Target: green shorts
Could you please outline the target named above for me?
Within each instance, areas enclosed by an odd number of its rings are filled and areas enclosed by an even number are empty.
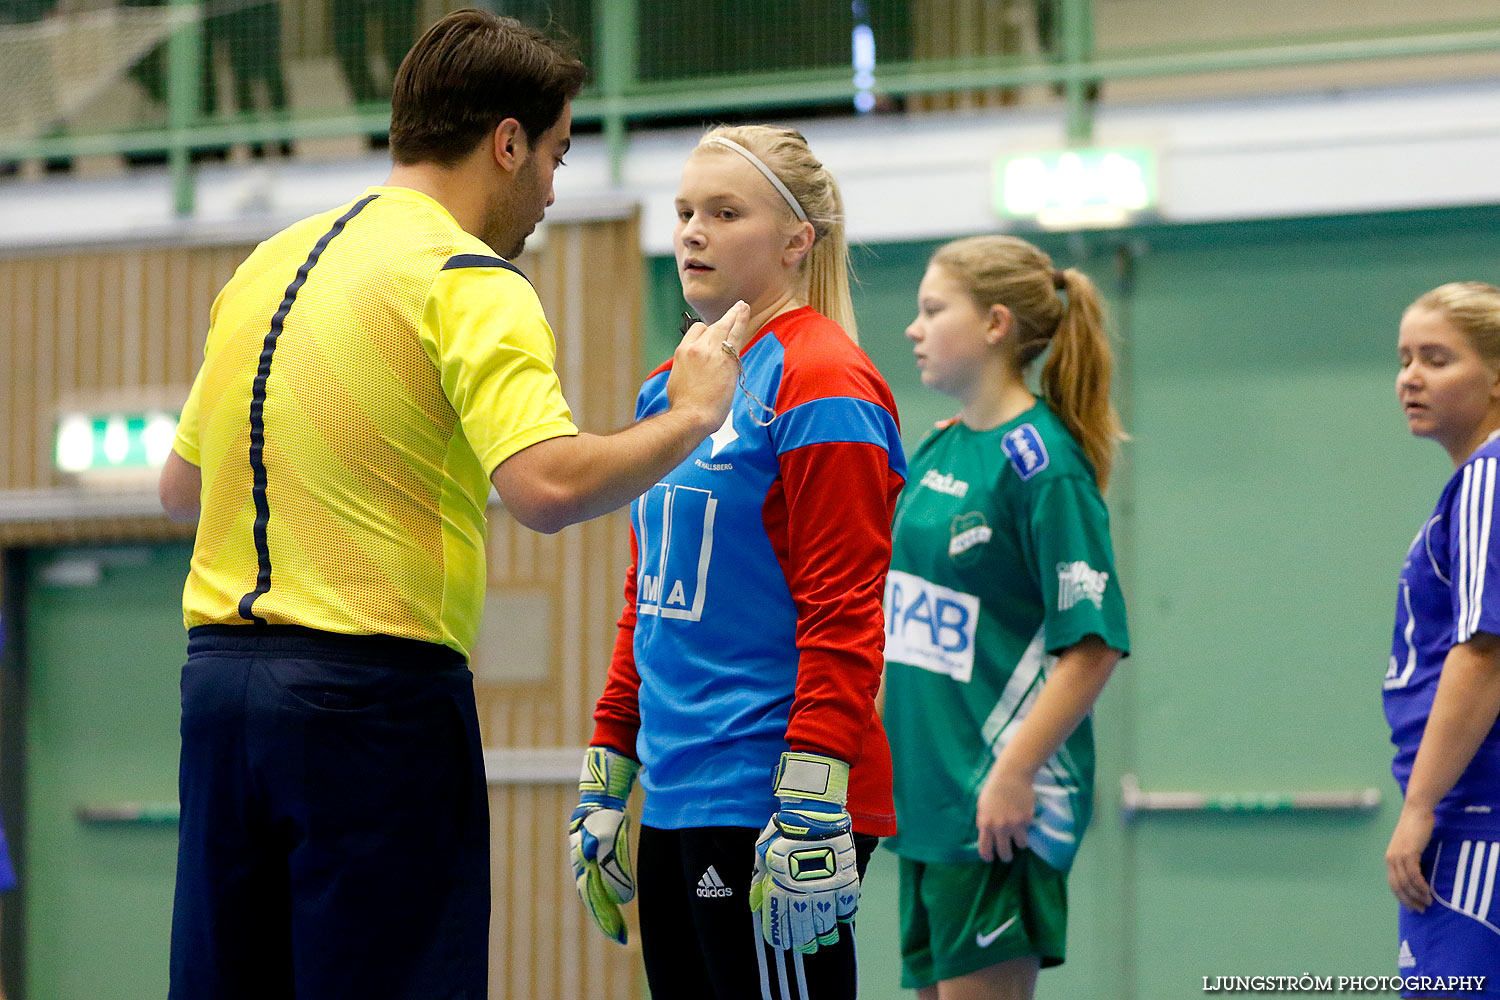
[[[1029,955],[1037,955],[1043,968],[1064,963],[1067,918],[1066,877],[1027,850],[1018,852],[1013,862],[923,863],[900,858],[902,988],[915,989],[962,976],[1001,962]]]

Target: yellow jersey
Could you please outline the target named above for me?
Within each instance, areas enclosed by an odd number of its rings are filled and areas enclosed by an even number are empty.
[[[577,433],[553,367],[557,347],[537,296],[524,275],[456,222],[437,202],[411,189],[377,186],[350,204],[297,223],[260,244],[221,291],[212,306],[205,358],[179,422],[174,449],[202,473],[201,511],[184,601],[184,624],[293,624],[344,634],[382,634],[445,644],[467,655],[476,637],[486,584],[484,515],[492,470],[511,455],[542,440]]]

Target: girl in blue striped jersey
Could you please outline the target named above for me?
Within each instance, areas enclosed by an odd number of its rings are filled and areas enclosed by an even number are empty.
[[[1404,805],[1386,853],[1388,882],[1400,902],[1398,970],[1403,977],[1485,975],[1484,996],[1500,997],[1500,902],[1493,895],[1500,860],[1500,554],[1500,526],[1495,525],[1497,468],[1500,464],[1500,288],[1472,281],[1442,285],[1417,299],[1404,313],[1399,330],[1397,394],[1412,434],[1439,442],[1453,459],[1456,470],[1409,549],[1401,574],[1392,651],[1384,682],[1384,705],[1397,751],[1392,770],[1404,793]]]

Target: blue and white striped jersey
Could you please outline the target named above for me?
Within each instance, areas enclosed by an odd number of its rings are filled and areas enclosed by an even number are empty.
[[[1384,706],[1396,751],[1392,771],[1404,793],[1434,699],[1445,657],[1453,645],[1468,641],[1477,631],[1500,635],[1500,519],[1494,517],[1499,498],[1496,473],[1500,466],[1500,434],[1490,437],[1448,481],[1433,512],[1413,541],[1401,570],[1392,650],[1384,682]],[[1500,831],[1500,725],[1495,724],[1472,761],[1436,811],[1438,827],[1449,830]]]

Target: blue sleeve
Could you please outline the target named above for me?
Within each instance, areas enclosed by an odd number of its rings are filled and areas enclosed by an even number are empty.
[[[1456,643],[1464,643],[1480,630],[1500,637],[1500,536],[1492,535],[1496,497],[1496,473],[1500,458],[1482,457],[1464,465],[1460,486],[1454,493],[1449,509],[1450,524],[1449,537],[1451,566],[1454,574],[1451,590]]]
[[[816,398],[795,406],[781,414],[771,425],[773,444],[778,455],[812,444],[851,442],[874,444],[887,451],[890,470],[903,478],[906,474],[906,462],[896,423],[890,412],[878,403],[853,397],[842,396]]]

